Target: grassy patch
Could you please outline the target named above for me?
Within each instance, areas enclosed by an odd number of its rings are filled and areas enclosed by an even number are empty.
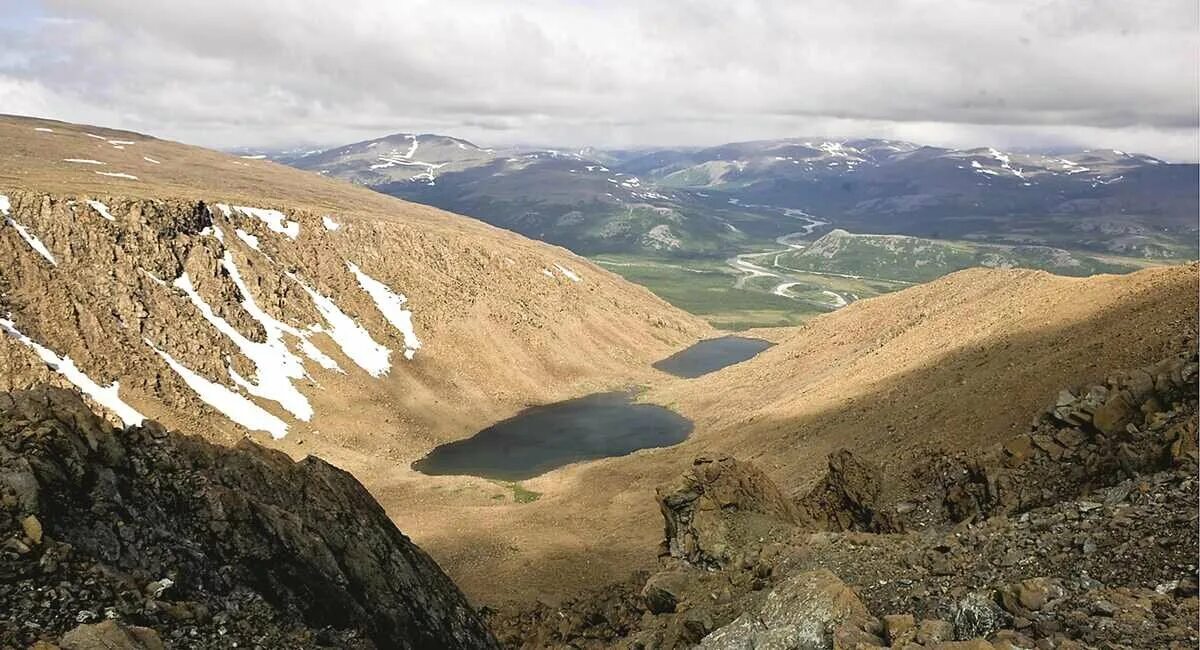
[[[542,495],[542,493],[527,489],[518,482],[492,481],[495,484],[510,490],[512,494],[512,498],[515,503],[531,503],[539,499]],[[494,495],[492,499],[502,499],[504,495]]]
[[[720,328],[734,330],[756,327],[793,325],[803,322],[823,311],[789,298],[773,295],[767,291],[735,289],[733,285],[737,276],[720,260],[669,259],[623,255],[606,255],[593,258],[601,266],[633,282],[644,286],[674,306],[699,316]]]

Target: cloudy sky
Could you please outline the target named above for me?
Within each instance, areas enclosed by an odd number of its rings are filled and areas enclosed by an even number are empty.
[[[1200,9],[1196,0],[661,0],[337,0],[3,0],[0,16],[0,113],[30,114],[123,128],[215,147],[338,144],[398,131],[445,132],[490,145],[525,144],[628,146],[703,144],[782,136],[881,136],[955,146],[1047,147],[1062,146],[1109,147],[1193,162],[1200,156]]]

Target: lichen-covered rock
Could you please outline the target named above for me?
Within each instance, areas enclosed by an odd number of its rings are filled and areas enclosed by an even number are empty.
[[[156,630],[167,640],[187,637],[187,646],[304,647],[326,646],[395,648],[430,647],[492,648],[495,642],[463,595],[426,554],[403,535],[354,477],[312,456],[299,462],[246,441],[230,449],[164,430],[155,423],[116,430],[91,412],[76,394],[59,388],[0,394],[0,537],[9,551],[0,555],[0,646],[25,646],[107,618]],[[89,635],[127,633],[110,626],[78,630],[63,637],[64,647]]]
[[[165,646],[157,633],[149,628],[133,626],[124,626],[113,620],[108,620],[101,623],[80,625],[63,636],[59,643],[62,650],[164,650]]]
[[[867,610],[855,594],[833,574],[826,570],[813,570],[792,576],[775,586],[757,612],[747,611],[732,623],[715,631],[703,639],[698,648],[710,650],[722,650],[728,648],[793,648],[797,650],[830,650],[833,646],[833,631],[841,624],[851,619],[868,617]]]

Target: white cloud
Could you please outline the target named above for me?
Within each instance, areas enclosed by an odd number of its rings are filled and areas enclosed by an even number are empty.
[[[950,144],[1066,142],[1140,150],[1173,158],[1196,159],[1200,30],[1195,0],[1132,3],[1122,0],[956,0],[876,0],[848,3],[792,0],[657,2],[575,0],[570,2],[398,1],[177,0],[165,3],[51,0],[43,15],[0,31],[17,55],[0,56],[0,110],[96,121],[213,146],[336,143],[398,130],[445,131],[489,143],[699,144],[784,135],[916,135]]]

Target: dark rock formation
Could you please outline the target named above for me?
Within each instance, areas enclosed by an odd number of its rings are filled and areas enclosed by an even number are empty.
[[[844,449],[828,455],[828,474],[817,487],[799,501],[805,521],[817,529],[838,531],[851,530],[871,532],[893,532],[897,528],[888,513],[882,510],[880,503],[881,487],[878,480],[882,473],[878,467],[857,458],[851,451]]]
[[[710,567],[724,566],[734,559],[748,541],[759,541],[794,527],[800,517],[796,507],[763,472],[753,465],[728,457],[713,459],[701,457],[695,460],[691,469],[669,486],[658,488],[657,497],[665,522],[665,549],[669,555],[694,565]]]
[[[65,648],[101,634],[127,636],[148,648],[159,635],[169,647],[266,647],[491,648],[495,642],[465,598],[426,554],[400,533],[363,487],[347,473],[311,456],[299,462],[246,441],[230,449],[164,430],[154,423],[119,431],[96,417],[73,392],[46,389],[0,395],[0,646],[28,647],[32,642],[60,639]],[[109,618],[119,622],[100,629],[86,628],[62,636],[80,624],[95,624]],[[133,632],[141,626],[158,632],[156,637]]]

